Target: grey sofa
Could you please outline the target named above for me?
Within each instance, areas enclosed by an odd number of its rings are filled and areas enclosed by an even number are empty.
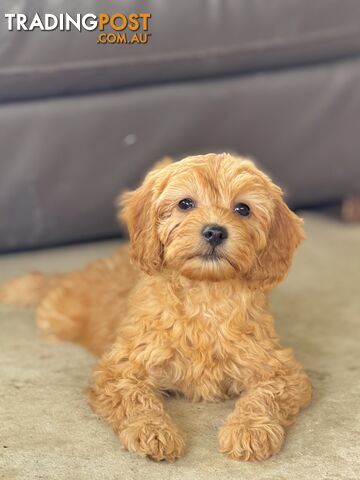
[[[194,152],[233,151],[252,156],[286,188],[289,203],[294,207],[312,205],[338,199],[349,193],[359,193],[360,163],[359,152],[360,96],[360,2],[356,0],[197,0],[168,1],[2,0],[0,7],[0,250],[5,251],[113,236],[118,230],[114,217],[113,199],[120,190],[133,186],[154,161],[164,155],[182,156]],[[8,12],[35,13],[65,13],[148,11],[152,14],[150,29],[152,35],[147,45],[98,45],[96,32],[42,32],[8,31],[4,16]]]

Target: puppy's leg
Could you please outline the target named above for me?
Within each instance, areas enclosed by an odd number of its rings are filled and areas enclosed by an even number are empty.
[[[184,448],[184,441],[166,412],[160,395],[151,378],[140,364],[129,360],[127,354],[116,346],[109,354],[104,355],[94,372],[94,384],[89,390],[89,401],[91,406],[96,413],[104,418],[118,435],[123,446],[128,450],[150,458],[157,461],[164,460],[173,461],[182,455]]]
[[[275,373],[271,379],[248,385],[244,394],[237,400],[234,412],[230,415],[219,433],[219,450],[234,460],[263,460],[279,452],[285,438],[285,428],[292,424],[300,409],[308,404],[311,398],[311,387],[309,379],[300,368],[289,369]]]
[[[49,293],[49,292],[58,286],[66,276],[65,274],[61,275],[48,275],[38,272],[33,272],[15,278],[9,281],[4,284],[0,285],[0,303],[29,306],[38,305]]]

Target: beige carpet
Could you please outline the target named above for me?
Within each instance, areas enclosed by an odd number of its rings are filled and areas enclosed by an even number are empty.
[[[0,478],[6,480],[21,479],[72,480],[93,479],[150,480],[154,479],[209,480],[235,479],[278,480],[306,479],[355,480],[360,479],[360,226],[350,226],[319,216],[306,214],[306,229],[308,237],[297,254],[291,276],[271,295],[279,333],[284,343],[293,347],[312,379],[316,390],[313,405],[301,414],[296,425],[290,431],[283,451],[277,457],[262,463],[240,463],[228,460],[217,452],[216,432],[232,408],[232,402],[221,404],[193,404],[180,400],[168,400],[168,408],[187,436],[187,455],[175,464],[156,464],[123,451],[111,429],[90,411],[82,395],[94,358],[75,344],[47,344],[39,339],[34,325],[32,312],[24,309],[0,306]],[[0,257],[0,280],[28,270],[39,269],[56,272],[75,268],[94,258],[108,254],[117,244],[110,242]]]

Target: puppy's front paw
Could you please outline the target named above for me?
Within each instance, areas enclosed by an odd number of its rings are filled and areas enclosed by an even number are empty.
[[[160,416],[142,416],[136,418],[127,425],[125,429],[120,432],[120,439],[124,447],[130,451],[135,452],[143,456],[146,456],[156,461],[166,460],[173,462],[182,455],[185,446],[184,441],[179,433],[166,417]]]
[[[274,420],[269,418],[261,418],[257,419],[248,419],[244,420],[238,419],[231,419],[219,430],[219,450],[230,458],[236,460],[252,461],[257,460],[264,460],[279,452],[284,440],[284,430],[282,426]]]

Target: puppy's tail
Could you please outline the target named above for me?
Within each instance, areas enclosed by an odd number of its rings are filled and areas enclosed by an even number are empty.
[[[59,284],[65,275],[49,275],[49,276],[39,272],[33,272],[13,279],[0,286],[0,303],[28,306],[37,306],[47,294]]]

